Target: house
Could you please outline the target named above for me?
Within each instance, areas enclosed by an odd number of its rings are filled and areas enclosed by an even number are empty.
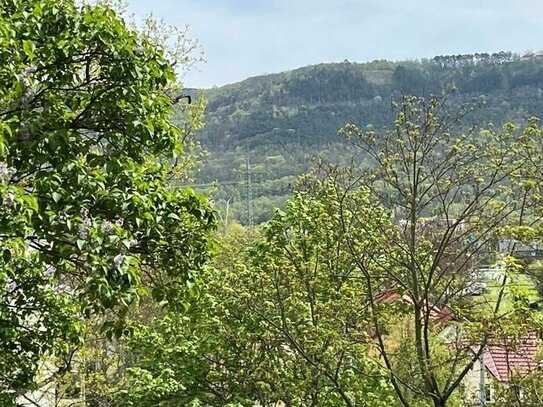
[[[538,348],[538,332],[531,332],[518,338],[508,337],[499,337],[491,338],[479,360],[470,371],[464,380],[465,398],[467,405],[490,405],[494,402],[496,389],[500,386],[511,386],[515,377],[523,377],[542,366],[536,359]]]
[[[434,304],[429,306],[428,312],[432,325],[444,326],[455,318],[453,311],[448,306]],[[375,304],[397,304],[401,303],[413,306],[413,299],[408,294],[401,294],[394,290],[389,290],[378,294],[375,298]]]
[[[490,337],[478,362],[474,364],[464,379],[462,385],[464,402],[466,406],[492,405],[498,388],[511,387],[516,379],[522,378],[537,369],[543,367],[543,363],[537,361],[539,338],[538,332],[533,331],[521,336],[501,336],[495,335]],[[431,305],[429,309],[424,311],[429,317],[430,326],[438,331],[438,335],[451,345],[455,342],[460,352],[478,352],[480,346],[474,346],[462,339],[462,330],[457,323],[459,319],[450,308],[444,305]],[[374,301],[378,304],[393,304],[399,306],[413,306],[413,300],[407,295],[403,295],[393,290],[388,290],[376,296]],[[406,320],[406,325],[409,332],[410,320]]]
[[[498,242],[498,252],[500,253],[511,254],[517,257],[524,259],[539,259],[543,258],[543,245],[535,242],[527,244],[513,239],[503,239]]]

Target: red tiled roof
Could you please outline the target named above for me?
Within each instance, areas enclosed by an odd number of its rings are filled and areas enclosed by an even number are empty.
[[[435,304],[429,306],[429,314],[431,322],[438,324],[444,324],[454,319],[454,313],[449,307],[445,306],[439,307]],[[375,298],[375,302],[379,304],[393,304],[399,302],[412,305],[414,301],[406,294],[402,295],[393,290],[389,290],[379,294]]]
[[[483,361],[486,368],[498,381],[507,382],[511,379],[512,373],[524,375],[537,368],[543,365],[535,361],[538,345],[538,332],[532,332],[520,338],[502,338],[496,337],[490,338],[487,349],[483,354]],[[447,306],[440,307],[433,305],[429,310],[430,319],[432,323],[438,325],[446,324],[455,318],[453,311]],[[392,289],[378,294],[375,298],[375,302],[379,304],[393,304],[399,302],[413,305],[413,300],[407,295],[402,295]]]
[[[397,292],[392,290],[388,290],[381,293],[380,293],[373,298],[375,298],[375,302],[381,304],[391,304],[401,299],[404,300],[411,302],[410,298],[406,295],[402,296],[398,293]]]
[[[508,382],[511,378],[512,373],[524,375],[537,368],[540,365],[534,360],[537,352],[537,348],[538,336],[536,332],[532,332],[525,336],[517,339],[505,338],[507,339],[499,339],[495,338],[491,339],[487,348],[483,355],[483,362],[488,371],[498,380],[502,382]]]

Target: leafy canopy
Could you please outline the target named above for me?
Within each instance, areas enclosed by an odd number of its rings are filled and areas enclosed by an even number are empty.
[[[112,321],[104,327],[117,336],[124,334],[122,320],[130,305],[149,295],[157,300],[180,306],[184,296],[194,284],[209,255],[208,233],[214,225],[212,212],[203,198],[190,191],[168,188],[168,159],[182,153],[184,132],[169,122],[173,103],[165,90],[175,79],[175,73],[162,48],[128,28],[112,9],[104,6],[77,6],[73,0],[0,0],[0,197],[3,206],[0,215],[0,392],[11,395],[28,388],[34,377],[38,360],[45,354],[59,352],[81,339],[83,332],[82,318],[107,313]]]

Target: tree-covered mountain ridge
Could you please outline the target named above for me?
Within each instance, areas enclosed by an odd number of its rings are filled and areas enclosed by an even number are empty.
[[[451,111],[457,110],[464,102],[475,101],[481,106],[466,119],[474,122],[499,125],[505,121],[523,122],[530,116],[543,117],[543,53],[524,53],[498,52],[439,56],[429,59],[398,61],[377,60],[365,63],[348,62],[318,64],[280,73],[262,75],[246,79],[240,82],[210,89],[189,91],[207,98],[206,127],[198,137],[209,155],[198,173],[198,184],[217,183],[215,194],[218,201],[227,202],[240,220],[260,222],[270,216],[272,208],[281,205],[296,177],[310,168],[314,157],[321,156],[331,161],[343,161],[353,156],[353,151],[337,134],[338,129],[350,121],[362,126],[372,125],[377,129],[392,125],[394,116],[391,101],[398,100],[404,95],[419,95],[423,96],[449,94],[448,107]],[[251,176],[251,187],[246,187]]]

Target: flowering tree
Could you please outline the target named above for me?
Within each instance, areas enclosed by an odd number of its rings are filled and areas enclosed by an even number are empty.
[[[122,320],[131,305],[145,296],[174,305],[182,303],[209,255],[208,234],[214,223],[212,212],[203,198],[188,190],[173,189],[168,186],[169,160],[182,152],[184,132],[169,122],[174,98],[170,95],[175,72],[163,49],[150,39],[127,28],[113,10],[104,6],[78,6],[71,0],[0,0],[0,191],[1,209],[0,214],[0,401],[5,405],[27,390],[35,378],[38,361],[46,354],[58,354],[82,339],[85,319],[99,314],[108,316],[104,329],[112,335],[121,336],[125,330]]]

